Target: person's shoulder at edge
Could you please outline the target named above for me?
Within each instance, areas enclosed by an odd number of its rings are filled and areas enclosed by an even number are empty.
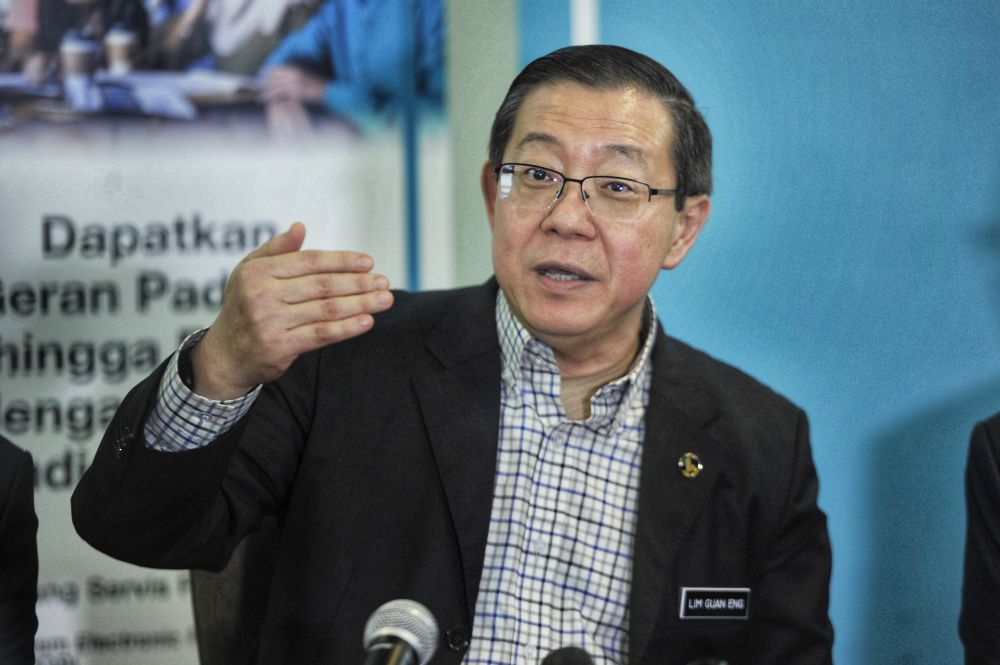
[[[17,462],[22,461],[30,461],[30,454],[25,451],[6,438],[0,435],[0,481],[7,483],[11,482],[12,478],[13,472],[17,467]],[[0,484],[0,502],[6,497],[2,490],[6,489],[6,484]]]
[[[33,662],[33,643],[38,624],[35,612],[38,565],[36,537],[38,523],[34,508],[33,486],[31,482],[32,457],[28,453],[0,435],[0,533],[0,602],[0,661],[13,664]]]
[[[974,426],[969,444],[966,466],[966,483],[968,487],[977,486],[984,487],[995,486],[1000,475],[1000,411],[980,421]],[[971,501],[971,496],[966,498]]]
[[[1000,450],[1000,411],[999,411],[979,422],[976,427],[982,430],[994,447]]]

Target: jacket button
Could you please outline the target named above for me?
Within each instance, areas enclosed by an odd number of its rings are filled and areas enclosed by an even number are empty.
[[[469,635],[467,629],[461,626],[454,626],[446,630],[445,635],[448,648],[455,652],[464,654],[467,650],[469,646]]]

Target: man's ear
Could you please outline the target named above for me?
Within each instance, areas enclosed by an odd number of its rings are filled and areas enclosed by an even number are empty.
[[[491,229],[494,223],[494,217],[497,187],[497,182],[492,163],[488,159],[484,164],[481,171],[481,188]]]
[[[678,266],[693,246],[706,222],[710,212],[710,200],[707,195],[687,196],[684,208],[679,214],[675,224],[674,237],[663,264],[663,269],[672,269]]]

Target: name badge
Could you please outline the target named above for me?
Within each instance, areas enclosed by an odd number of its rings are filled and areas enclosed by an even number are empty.
[[[750,588],[682,587],[681,593],[679,618],[690,620],[749,620]]]

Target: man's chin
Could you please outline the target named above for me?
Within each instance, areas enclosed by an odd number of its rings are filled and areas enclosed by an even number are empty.
[[[594,327],[593,322],[587,321],[578,316],[555,316],[549,315],[542,317],[534,317],[530,320],[524,322],[526,326],[533,335],[551,344],[561,340],[571,341],[575,339],[585,337],[592,333]]]

